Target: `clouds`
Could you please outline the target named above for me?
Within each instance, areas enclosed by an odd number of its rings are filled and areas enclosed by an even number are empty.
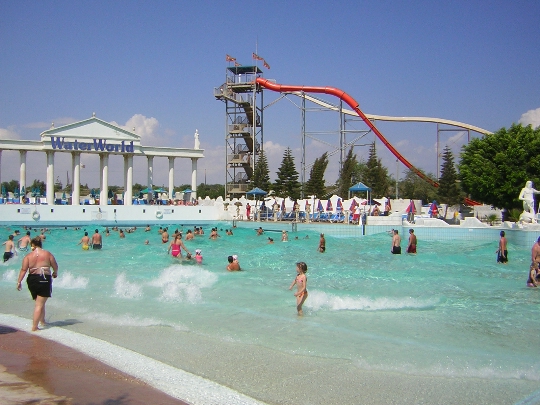
[[[3,129],[5,128],[0,128],[0,139],[21,139],[21,136],[11,128]]]
[[[522,114],[518,122],[525,126],[530,124],[533,128],[537,128],[540,124],[540,108],[535,109],[527,111],[526,113]]]

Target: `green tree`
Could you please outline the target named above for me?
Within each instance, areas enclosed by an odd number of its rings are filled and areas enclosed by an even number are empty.
[[[292,199],[296,199],[300,198],[300,194],[301,186],[298,180],[299,174],[296,169],[291,149],[287,148],[284,154],[281,165],[277,172],[277,178],[275,184],[275,191],[278,196],[283,197],[289,196]]]
[[[508,129],[502,128],[494,134],[474,139],[462,148],[461,159],[458,169],[462,188],[473,199],[501,208],[521,208],[522,204],[518,199],[519,192],[527,180],[533,181],[536,185],[540,185],[540,128],[533,130],[530,125],[525,127],[519,124],[514,124]]]
[[[353,154],[353,147],[351,147],[348,152],[347,156],[340,171],[339,176],[337,183],[338,189],[337,194],[345,199],[348,198],[349,189],[353,184],[353,176],[358,166],[357,158],[356,154]]]
[[[463,193],[459,184],[457,181],[458,177],[457,171],[454,162],[454,157],[452,152],[448,146],[446,146],[443,152],[442,156],[441,175],[439,181],[439,186],[437,192],[439,202],[447,204],[450,206],[460,204],[463,199]]]
[[[225,192],[225,188],[223,184],[207,184],[201,183],[197,188],[197,196],[204,199],[207,196],[212,199],[218,198],[219,196],[223,196]],[[186,188],[181,189],[185,190]]]
[[[256,163],[251,181],[253,188],[258,187],[263,190],[268,192],[271,187],[271,180],[270,182],[268,163],[266,156],[262,150]]]
[[[320,198],[326,193],[326,189],[324,177],[325,172],[328,165],[328,157],[327,152],[324,152],[322,156],[318,158],[316,158],[310,171],[310,179],[306,182],[305,189],[306,195],[314,195]]]
[[[419,200],[423,201],[425,203],[430,202],[437,198],[437,189],[433,186],[421,178],[412,170],[406,170],[404,179],[399,184],[399,188],[400,194],[403,198]],[[430,173],[426,175],[435,181],[435,176]]]
[[[372,195],[375,197],[382,197],[387,195],[389,190],[388,171],[381,163],[381,159],[377,158],[375,141],[370,146],[369,156],[366,165],[366,170],[364,178],[364,183],[372,189]]]
[[[16,180],[12,180],[8,182],[2,182],[1,186],[5,188],[6,192],[13,192],[13,193],[17,190],[19,190],[19,182]]]

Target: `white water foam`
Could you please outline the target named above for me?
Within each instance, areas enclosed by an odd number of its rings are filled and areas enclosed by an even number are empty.
[[[161,289],[161,294],[159,299],[162,301],[175,302],[186,302],[194,304],[202,300],[202,289],[211,287],[218,281],[218,276],[213,273],[195,266],[189,266],[173,265],[163,270],[157,278],[148,283],[151,286],[156,287]]]
[[[54,280],[53,285],[54,288],[73,289],[86,289],[87,285],[88,285],[89,279],[85,277],[81,276],[75,276],[67,271],[59,274],[58,278]]]
[[[328,309],[336,311],[339,310],[357,310],[370,311],[389,310],[412,309],[425,309],[434,307],[438,301],[434,299],[418,299],[409,297],[397,298],[390,298],[386,297],[380,298],[358,297],[341,297],[315,290],[309,290],[309,298],[305,304],[306,307],[316,311],[317,310]]]
[[[139,284],[128,282],[125,272],[124,272],[117,276],[114,285],[115,296],[120,298],[131,299],[135,299],[142,298],[143,294],[142,290],[142,286]]]
[[[5,271],[2,277],[2,281],[11,282],[11,281],[15,282],[17,281],[16,276],[17,273],[16,270],[12,269]]]
[[[50,328],[39,332],[39,336],[57,342],[86,354],[108,365],[133,376],[145,382],[155,388],[173,397],[195,405],[263,405],[265,404],[224,386],[203,378],[165,364],[148,357],[105,341],[60,328]],[[30,330],[32,321],[12,315],[0,314],[0,324],[23,330]]]
[[[116,316],[103,313],[85,312],[80,314],[85,319],[121,327],[123,326],[132,327],[169,327],[179,331],[186,332],[190,329],[179,323],[170,323],[158,319],[147,317],[143,318],[131,315],[127,315]]]

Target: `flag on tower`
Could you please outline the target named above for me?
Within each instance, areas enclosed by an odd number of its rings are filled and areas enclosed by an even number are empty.
[[[258,60],[264,60],[263,58],[254,53],[252,53],[252,58]]]
[[[270,69],[270,65],[266,62],[267,61],[263,59],[263,66],[268,69]]]
[[[243,66],[241,64],[235,61],[234,64],[235,67]]]
[[[236,60],[236,58],[232,57],[231,56],[227,54],[226,57],[226,61],[229,62],[235,62]]]

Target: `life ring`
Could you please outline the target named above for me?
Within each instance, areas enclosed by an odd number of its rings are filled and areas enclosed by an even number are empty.
[[[156,218],[161,219],[163,218],[163,212],[161,210],[157,210],[159,211],[156,211]]]
[[[102,218],[102,213],[100,212],[99,211],[96,215],[96,219],[101,220]]]
[[[38,211],[34,211],[32,214],[32,218],[37,221],[38,220],[40,219],[40,215]]]

